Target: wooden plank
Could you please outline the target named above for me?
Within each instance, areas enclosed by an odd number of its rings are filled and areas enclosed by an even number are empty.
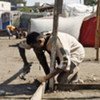
[[[90,84],[86,83],[88,84],[55,84],[55,90],[61,90],[65,91],[70,90],[81,90],[84,89],[82,90],[87,89],[100,89],[100,84],[95,84],[97,83],[92,84],[88,83]]]
[[[36,91],[32,96],[30,100],[41,100],[44,93],[45,87],[45,83],[42,83]]]

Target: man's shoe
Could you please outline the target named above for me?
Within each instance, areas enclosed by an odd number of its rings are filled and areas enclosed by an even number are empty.
[[[32,67],[32,61],[30,64],[29,62],[26,66],[25,64],[22,70],[22,72],[19,77],[20,77],[20,79],[26,80],[25,75],[29,73],[30,71],[31,65]]]
[[[29,63],[24,65],[23,69],[23,73],[27,74],[28,73],[30,72],[30,69],[32,65],[32,62]]]

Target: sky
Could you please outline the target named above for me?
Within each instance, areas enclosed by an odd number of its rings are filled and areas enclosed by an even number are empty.
[[[27,5],[30,6],[34,5],[35,2],[39,2],[44,3],[44,2],[49,3],[54,3],[54,0],[25,0],[27,1]]]

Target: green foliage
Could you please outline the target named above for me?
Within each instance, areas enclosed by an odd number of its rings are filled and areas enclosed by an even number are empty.
[[[32,11],[32,8],[25,7],[17,9],[22,12],[28,12]]]
[[[92,6],[97,4],[97,1],[95,0],[84,0],[84,3],[87,5],[91,5]]]

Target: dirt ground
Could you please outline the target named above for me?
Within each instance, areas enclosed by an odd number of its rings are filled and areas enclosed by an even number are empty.
[[[34,80],[36,76],[40,76],[44,75],[44,73],[34,54],[32,50],[27,50],[26,53],[29,61],[33,62],[30,73],[26,76],[26,80],[25,81],[20,79],[18,76],[21,71],[22,67],[23,67],[23,63],[19,55],[18,48],[13,46],[23,40],[21,39],[16,40],[13,36],[10,41],[8,38],[9,37],[0,37],[0,90],[4,90],[6,93],[6,95],[4,96],[0,96],[0,100],[30,100],[31,97],[33,93],[27,88],[31,88],[32,86],[30,83]],[[79,66],[80,68],[79,74],[80,80],[81,78],[84,82],[95,83],[100,83],[100,61],[94,61],[96,53],[95,49],[93,48],[85,48],[86,54],[86,56],[84,62]],[[75,91],[55,91],[51,93],[45,93],[43,97],[43,100],[100,100],[100,90],[79,90]]]

